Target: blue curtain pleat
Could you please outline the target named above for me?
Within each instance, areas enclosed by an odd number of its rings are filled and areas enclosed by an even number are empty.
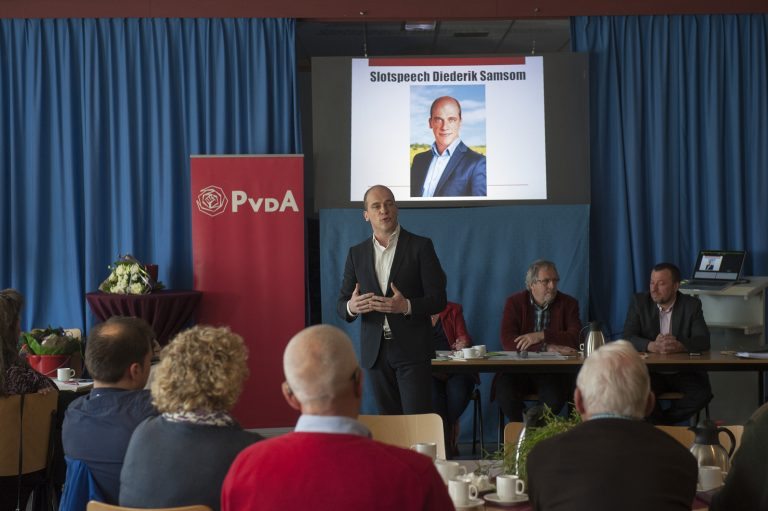
[[[56,325],[84,327],[91,322],[83,296],[108,275],[107,266],[120,254],[131,253],[142,261],[160,264],[160,277],[169,288],[192,287],[189,154],[292,154],[301,152],[300,123],[297,95],[293,20],[257,19],[1,19],[0,26],[0,287],[17,287],[27,298],[23,327]]]
[[[590,231],[590,316],[609,321],[617,335],[621,332],[631,292],[647,290],[650,268],[659,261],[678,263],[684,275],[690,275],[698,250],[710,248],[746,249],[749,254],[744,268],[747,275],[768,275],[768,216],[765,209],[768,186],[768,14],[757,15],[574,17],[571,22],[573,51],[590,53],[591,182],[592,192]]]

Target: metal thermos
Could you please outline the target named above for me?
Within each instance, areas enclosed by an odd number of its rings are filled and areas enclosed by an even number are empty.
[[[733,433],[725,427],[718,427],[710,420],[704,419],[699,422],[697,426],[688,428],[695,433],[695,440],[689,451],[697,458],[698,466],[718,466],[724,472],[728,472],[730,468],[730,456],[734,453],[736,442]],[[730,452],[725,449],[719,442],[719,433],[724,432],[729,436],[731,441]]]
[[[605,339],[601,330],[599,321],[592,321],[589,326],[590,330],[585,341],[581,346],[585,358],[591,355],[596,350],[605,345]]]

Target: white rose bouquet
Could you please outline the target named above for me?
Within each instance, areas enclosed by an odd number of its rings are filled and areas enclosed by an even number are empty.
[[[109,293],[122,294],[147,294],[164,287],[162,283],[153,279],[149,273],[146,266],[141,263],[131,255],[126,255],[120,257],[117,261],[108,267],[111,271],[110,275],[99,285],[99,290]]]

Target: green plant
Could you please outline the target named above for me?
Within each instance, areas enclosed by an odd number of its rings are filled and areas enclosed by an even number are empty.
[[[521,442],[510,442],[505,444],[503,450],[498,453],[494,453],[492,457],[503,460],[503,473],[518,475],[527,482],[527,474],[526,463],[528,455],[535,445],[541,441],[567,431],[581,423],[581,417],[573,407],[568,417],[557,416],[545,405],[542,417],[544,422],[542,426],[527,428],[525,435]]]
[[[49,326],[47,329],[34,329],[28,332],[23,332],[21,335],[22,352],[25,352],[36,355],[71,355],[75,353],[81,352],[81,345],[80,341],[66,334],[63,328],[53,328]]]

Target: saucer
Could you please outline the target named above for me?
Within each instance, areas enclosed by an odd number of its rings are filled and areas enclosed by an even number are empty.
[[[483,504],[483,500],[478,498],[474,499],[470,498],[467,504],[461,506],[455,503],[454,504],[455,508],[458,509],[470,509],[478,506],[482,504]]]
[[[491,502],[495,504],[511,506],[526,502],[529,500],[528,495],[524,493],[516,496],[513,500],[502,500],[497,493],[490,493],[484,496],[485,501]]]

